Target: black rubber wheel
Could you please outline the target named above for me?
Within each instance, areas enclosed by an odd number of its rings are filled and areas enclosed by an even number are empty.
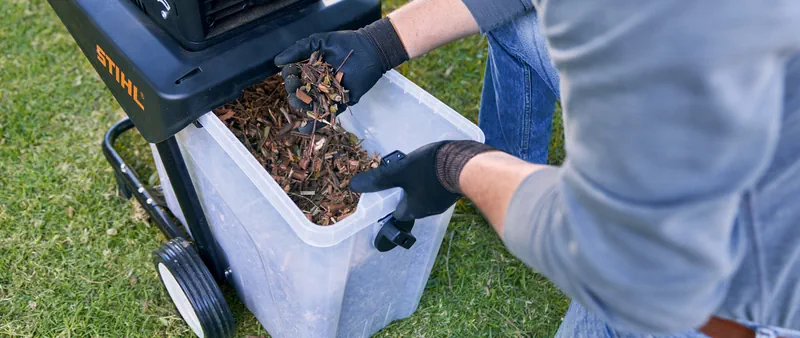
[[[153,253],[154,264],[161,280],[181,317],[199,338],[228,338],[233,336],[235,326],[232,314],[218,285],[190,242],[182,238],[177,238],[169,241]]]

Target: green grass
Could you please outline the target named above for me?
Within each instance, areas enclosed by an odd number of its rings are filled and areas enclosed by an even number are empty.
[[[44,0],[4,0],[0,2],[0,118],[0,337],[190,337],[189,330],[175,313],[152,266],[149,253],[163,241],[156,227],[144,221],[132,203],[116,197],[113,176],[98,147],[104,131],[123,113],[97,77],[82,53]],[[419,308],[411,318],[391,324],[378,337],[507,337],[552,336],[568,303],[555,287],[509,255],[490,228],[469,205],[462,204],[446,235]],[[473,37],[438,50],[401,68],[404,74],[449,105],[474,120],[477,114],[487,41],[481,37]],[[129,145],[124,153],[146,181],[153,173],[148,151],[141,139],[131,135],[122,141]],[[238,337],[267,334],[234,297],[228,297],[238,319]],[[552,158],[558,163],[563,157],[560,123],[556,123]],[[398,5],[401,1],[388,1],[387,9]]]

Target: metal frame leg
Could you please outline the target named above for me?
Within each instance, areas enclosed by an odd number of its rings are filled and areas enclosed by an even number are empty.
[[[217,243],[214,239],[176,140],[174,136],[156,145],[162,161],[188,225],[192,233],[193,240],[203,261],[218,281],[224,281],[224,272],[228,266]],[[106,133],[102,145],[103,153],[114,170],[115,179],[122,195],[126,198],[135,197],[156,224],[167,239],[182,238],[188,238],[182,228],[178,226],[167,216],[167,212],[156,204],[152,195],[141,182],[133,169],[123,160],[114,147],[116,139],[123,133],[135,127],[130,119],[124,118],[112,126]]]
[[[105,156],[114,171],[115,179],[118,185],[121,195],[127,199],[131,197],[135,197],[159,228],[164,235],[169,239],[180,237],[185,237],[183,230],[179,227],[168,217],[167,212],[156,204],[152,195],[141,182],[135,172],[121,157],[116,150],[114,146],[116,139],[123,133],[135,127],[130,119],[125,118],[114,124],[106,133],[102,145],[102,149]]]
[[[156,144],[157,149],[176,196],[184,215],[186,222],[189,227],[201,258],[218,281],[223,281],[227,265],[219,247],[213,236],[184,160],[174,135],[164,141]]]

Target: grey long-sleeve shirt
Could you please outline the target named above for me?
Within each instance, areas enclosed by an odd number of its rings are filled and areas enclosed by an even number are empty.
[[[543,0],[537,6],[553,60],[560,72],[568,157],[562,167],[535,172],[524,181],[514,195],[506,215],[504,238],[507,247],[527,264],[551,279],[565,292],[620,331],[667,333],[699,327],[713,313],[729,318],[798,329],[800,321],[800,203],[800,1],[661,0],[657,1],[613,0]]]

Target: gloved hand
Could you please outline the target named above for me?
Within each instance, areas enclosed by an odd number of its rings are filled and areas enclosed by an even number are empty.
[[[388,16],[356,31],[343,31],[313,34],[309,37],[299,41],[275,57],[274,61],[277,66],[284,66],[307,59],[315,51],[320,50],[326,62],[337,68],[347,59],[340,71],[343,73],[342,86],[349,91],[349,105],[356,104],[365,93],[374,86],[384,73],[408,60],[408,55]],[[302,84],[298,76],[300,72],[298,67],[283,67],[282,74],[284,78],[289,96],[289,104],[296,109],[302,110],[310,108],[295,96],[295,92]]]
[[[459,177],[462,170],[468,161],[478,154],[489,151],[497,151],[493,147],[473,141],[443,141],[423,146],[409,154],[403,159],[354,176],[351,181],[350,186],[354,192],[374,192],[397,187],[403,188],[405,194],[393,215],[398,221],[409,221],[442,213],[455,203],[462,193],[459,186]]]

